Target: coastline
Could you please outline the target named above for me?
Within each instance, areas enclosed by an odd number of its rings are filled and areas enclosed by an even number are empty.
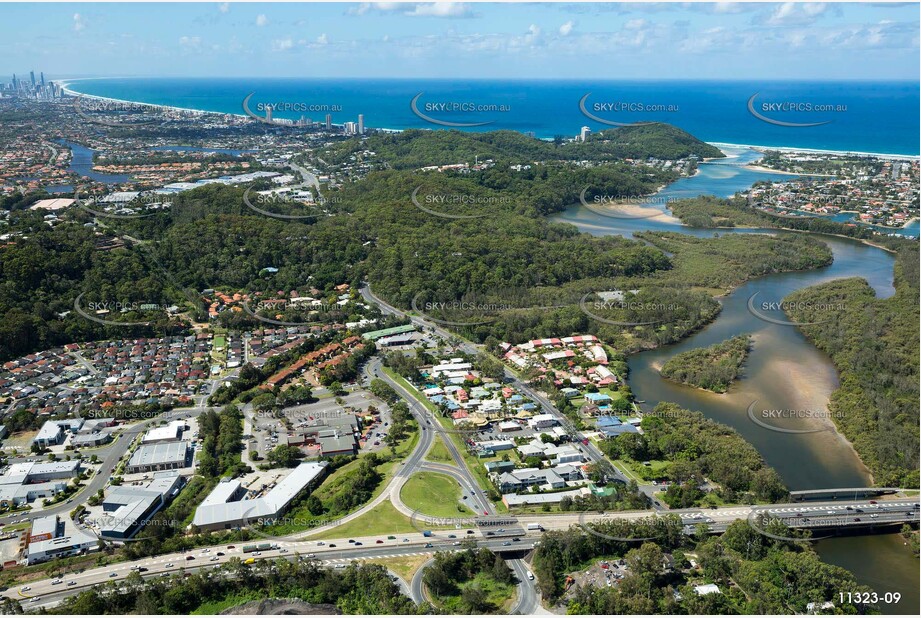
[[[894,153],[880,153],[860,151],[849,151],[788,146],[770,146],[712,141],[703,140],[707,143],[718,148],[722,146],[731,148],[753,150],[761,152],[769,150],[796,153],[834,154],[868,156],[885,159],[906,160],[921,160],[921,155],[913,155]],[[243,118],[249,118],[245,113],[223,112],[162,104],[155,104],[84,93],[78,91],[71,87],[74,82],[94,80],[113,79],[102,77],[86,77],[78,78],[52,80],[61,86],[63,92],[69,95],[128,104],[142,105],[160,109],[201,114],[228,115]],[[392,129],[384,127],[368,127],[376,130],[388,132],[401,132],[405,129]],[[781,173],[775,170],[757,170]]]
[[[741,144],[721,142],[705,142],[711,145],[718,147],[723,146],[739,148],[744,148],[760,152],[771,151],[794,153],[833,154],[874,157],[885,159],[914,160],[921,160],[921,155],[914,155],[894,153],[884,153],[850,150],[818,149],[814,148],[787,146],[771,146],[747,144]]]

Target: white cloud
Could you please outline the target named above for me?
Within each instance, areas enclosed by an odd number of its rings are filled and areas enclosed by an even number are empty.
[[[229,12],[230,7],[230,3],[229,2],[225,2],[221,4],[220,4],[218,8],[221,13],[226,14]]]
[[[471,7],[467,4],[462,2],[365,2],[356,7],[350,8],[347,13],[353,15],[363,15],[373,12],[399,14],[409,16],[436,17],[441,18],[461,18],[472,17],[474,14]]]
[[[259,14],[256,19],[256,23],[255,21],[257,27],[262,27],[268,24],[269,22],[265,14]]]
[[[815,22],[818,17],[825,13],[828,5],[821,3],[809,3],[787,2],[777,7],[765,21],[766,24],[775,26],[802,25],[806,25]]]
[[[320,45],[326,45],[329,43],[327,34],[325,32],[318,37],[317,38],[316,42]]]
[[[195,36],[191,37],[187,36],[182,36],[179,40],[179,46],[189,48],[200,46],[201,41],[200,37]]]
[[[568,36],[572,31],[574,27],[574,21],[570,20],[560,26],[559,33],[563,36]]]
[[[78,13],[73,14],[73,28],[75,32],[79,32],[85,29],[87,24],[86,19]]]
[[[293,40],[290,37],[282,39],[276,39],[271,42],[271,47],[272,51],[285,51],[289,50],[293,48],[294,44]]]

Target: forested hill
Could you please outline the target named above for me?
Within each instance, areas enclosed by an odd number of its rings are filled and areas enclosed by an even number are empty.
[[[330,164],[341,164],[357,152],[368,150],[395,169],[415,169],[427,166],[480,161],[491,159],[519,163],[556,160],[569,161],[611,161],[621,159],[659,159],[674,160],[696,156],[700,158],[725,157],[720,150],[671,125],[656,123],[647,125],[613,128],[591,135],[586,142],[556,140],[550,141],[537,139],[518,132],[506,130],[483,133],[476,133],[453,130],[409,130],[398,133],[377,134],[363,142],[357,139],[339,143],[323,152],[321,157]]]

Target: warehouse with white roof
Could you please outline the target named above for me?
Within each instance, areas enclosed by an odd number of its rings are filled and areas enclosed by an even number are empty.
[[[280,516],[302,492],[325,474],[327,462],[305,462],[295,468],[273,488],[260,497],[251,499],[238,499],[247,493],[238,480],[223,481],[209,494],[195,512],[192,525],[202,531],[209,531],[236,528],[252,523],[263,523],[267,520],[273,520]]]

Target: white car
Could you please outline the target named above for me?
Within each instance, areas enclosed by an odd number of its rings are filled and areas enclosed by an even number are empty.
[[[63,583],[63,580],[59,579],[54,579],[56,580],[52,580],[51,584],[54,585],[60,584]]]
[[[76,582],[72,580],[67,583],[67,586],[75,586],[76,584]]]
[[[172,563],[168,563],[164,566],[167,568],[171,568],[174,567],[174,564]]]
[[[38,602],[41,598],[40,596],[36,596],[31,598],[31,602]]]
[[[27,592],[31,590],[31,587],[29,586],[24,586],[26,587],[22,587],[21,590],[23,592]]]
[[[219,561],[221,559],[217,556],[215,556],[211,558],[210,561],[213,562]]]
[[[316,554],[311,553],[306,555],[307,558],[316,558]]]

